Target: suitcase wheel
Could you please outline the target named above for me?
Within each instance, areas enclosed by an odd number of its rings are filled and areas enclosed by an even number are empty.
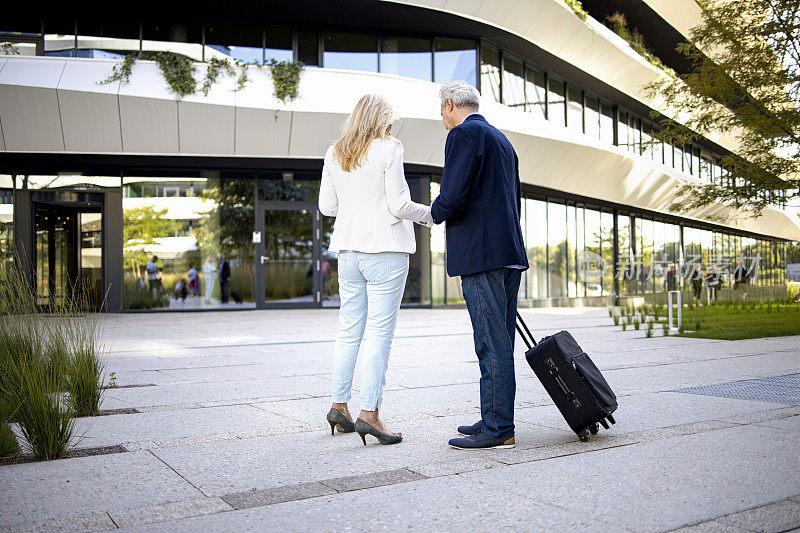
[[[604,419],[599,422],[601,423],[605,430],[609,429],[609,425],[605,419]]]
[[[608,415],[607,417],[608,423],[609,421],[611,425],[615,424],[615,420],[613,416],[612,415]]]
[[[592,435],[596,435],[598,433],[599,429],[599,427],[597,423],[596,423],[589,427],[589,430]]]
[[[585,442],[589,440],[590,432],[588,429],[586,429],[578,433],[578,436],[581,442]]]

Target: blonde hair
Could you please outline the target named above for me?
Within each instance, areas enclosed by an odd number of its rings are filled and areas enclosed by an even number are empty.
[[[395,119],[394,111],[389,103],[382,97],[376,94],[366,94],[359,100],[343,126],[341,136],[335,143],[333,149],[334,158],[345,172],[350,172],[362,165],[371,141],[375,139],[388,139],[390,128]]]

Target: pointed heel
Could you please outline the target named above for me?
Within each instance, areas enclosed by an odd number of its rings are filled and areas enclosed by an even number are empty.
[[[365,437],[366,433],[364,433],[358,432],[358,433],[360,436],[364,445],[366,446],[366,441]]]
[[[337,423],[338,422],[334,421],[329,420],[329,421],[331,428],[331,434],[333,437],[334,433],[334,429]]]

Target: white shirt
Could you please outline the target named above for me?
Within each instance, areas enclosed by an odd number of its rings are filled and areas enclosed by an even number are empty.
[[[209,275],[207,274],[212,274],[217,270],[215,265],[211,262],[210,261],[206,261],[203,265],[203,269],[204,274]]]
[[[148,280],[153,281],[158,279],[157,265],[151,260],[146,264],[145,269],[148,274]]]
[[[319,208],[323,215],[336,217],[329,250],[333,252],[348,250],[367,253],[394,252],[415,253],[416,245],[412,221],[432,227],[433,223],[429,206],[412,202],[403,169],[403,150],[399,140],[390,137],[389,139],[374,139],[368,149],[367,156],[361,166],[350,172],[344,172],[333,156],[333,146],[328,149],[325,156],[319,195]]]

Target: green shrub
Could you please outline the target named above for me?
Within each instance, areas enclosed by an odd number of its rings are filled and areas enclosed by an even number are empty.
[[[668,324],[663,322],[662,327],[663,336],[668,336],[669,334],[670,328]]]
[[[98,414],[101,401],[105,390],[103,386],[103,375],[104,365],[93,350],[85,349],[77,352],[72,355],[67,373],[66,386],[72,408],[76,416],[89,416]]]
[[[638,318],[636,319],[634,319],[633,323],[634,329],[638,331],[640,328],[640,322]]]
[[[646,330],[645,329],[646,338],[652,338],[653,334],[653,330],[654,329],[650,328]]]

